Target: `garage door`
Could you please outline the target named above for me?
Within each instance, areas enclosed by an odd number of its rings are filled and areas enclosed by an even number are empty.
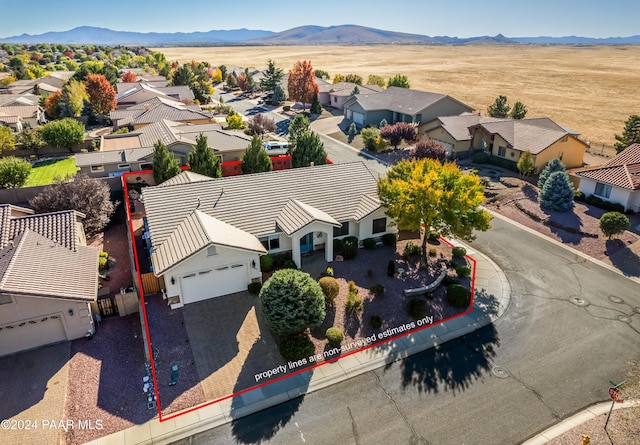
[[[60,316],[57,315],[41,316],[40,318],[9,325],[2,326],[0,330],[0,355],[4,355],[49,344],[67,340]]]
[[[362,113],[357,112],[353,112],[353,122],[357,124],[364,125],[364,114]]]
[[[183,276],[180,278],[181,282],[182,296],[184,304],[190,303],[241,291],[246,290],[249,281],[247,267],[244,263],[236,264],[203,271]]]

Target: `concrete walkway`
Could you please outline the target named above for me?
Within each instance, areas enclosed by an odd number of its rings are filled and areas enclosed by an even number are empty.
[[[89,445],[144,444],[166,444],[218,426],[292,399],[378,368],[475,331],[491,323],[502,315],[509,307],[511,287],[503,271],[488,257],[466,246],[469,255],[476,261],[476,273],[474,309],[471,313],[420,330],[416,329],[409,334],[396,339],[344,357],[333,363],[327,363],[310,370],[250,391],[237,396],[196,410],[162,422],[157,419],[93,441]]]

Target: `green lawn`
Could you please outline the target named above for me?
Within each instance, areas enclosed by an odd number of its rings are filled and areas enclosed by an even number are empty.
[[[77,168],[75,164],[75,157],[69,157],[69,158],[50,160],[35,163],[24,187],[50,184],[54,182],[55,178],[59,177],[63,178],[70,175],[74,176],[77,172]]]

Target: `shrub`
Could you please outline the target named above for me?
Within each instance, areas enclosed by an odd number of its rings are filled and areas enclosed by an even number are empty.
[[[369,127],[361,130],[360,134],[363,142],[366,149],[373,151],[376,149],[376,139],[380,133],[378,129],[374,127]]]
[[[452,254],[454,258],[464,258],[466,255],[466,249],[463,247],[454,247],[452,250]]]
[[[612,203],[604,200],[594,195],[589,195],[585,200],[586,203],[605,210],[615,212],[624,213],[624,207],[620,204],[616,203]]]
[[[378,329],[382,327],[383,320],[381,316],[377,315],[373,315],[370,319],[370,326],[375,329]]]
[[[358,250],[358,239],[355,237],[348,237],[344,239],[342,249],[342,254],[345,260],[352,259],[356,257]]]
[[[227,121],[227,125],[229,129],[243,129],[245,125],[245,124],[241,116],[237,114],[233,114],[235,115],[229,115],[226,120]]]
[[[366,249],[375,249],[376,247],[376,240],[373,238],[367,238],[363,240],[363,247]]]
[[[456,273],[458,277],[465,278],[470,276],[471,272],[471,268],[464,266],[461,265],[461,266],[456,267]]]
[[[629,218],[623,214],[619,212],[606,212],[600,219],[599,226],[604,235],[611,239],[613,235],[622,233],[628,229],[630,224]]]
[[[327,339],[329,344],[332,346],[339,346],[343,340],[344,338],[344,334],[342,330],[334,327],[329,327],[326,331],[325,335]]]
[[[379,284],[375,284],[369,288],[369,290],[374,296],[375,297],[380,297],[384,295],[384,291],[385,289],[383,285]]]
[[[356,293],[354,293],[350,292],[347,298],[346,302],[346,306],[347,310],[354,311],[358,311],[362,309],[364,304],[362,298]]]
[[[260,263],[261,271],[264,272],[269,272],[273,269],[273,265],[274,261],[272,256],[269,254],[267,254],[260,257]]]
[[[248,284],[248,292],[255,295],[259,294],[260,291],[262,287],[262,283],[258,282],[253,282]]]
[[[340,239],[335,239],[334,237],[333,242],[333,249],[334,255],[343,253],[342,252],[343,244],[344,244],[342,240]]]
[[[291,106],[289,105],[284,105],[283,107],[283,111],[287,112],[291,110]]]
[[[395,274],[395,263],[393,260],[389,260],[388,264],[387,273],[389,277],[393,277]]]
[[[297,269],[297,265],[296,264],[292,259],[288,259],[284,261],[283,268],[286,269]]]
[[[473,162],[479,164],[484,164],[488,163],[489,159],[489,155],[485,152],[480,151],[482,152],[478,152],[473,155]]]
[[[435,248],[430,248],[428,252],[428,254],[430,257],[434,257],[437,256],[437,252]]]
[[[446,289],[446,298],[447,302],[453,306],[461,308],[465,308],[469,306],[470,302],[470,290],[467,288],[459,284],[449,284]]]
[[[411,241],[408,241],[405,247],[405,249],[403,255],[405,254],[410,256],[411,255],[417,255],[422,254],[422,246],[415,244]]]
[[[387,233],[382,236],[382,241],[385,246],[394,246],[396,242],[398,236],[394,233]]]
[[[333,268],[329,267],[327,267],[324,273],[325,276],[332,277],[334,276],[334,272]]]
[[[284,359],[291,361],[295,361],[307,358],[315,353],[315,347],[307,333],[299,333],[297,334],[292,334],[285,337],[281,342],[279,346],[279,352]]]
[[[98,269],[100,273],[105,273],[108,269],[108,253],[103,251],[102,251],[100,252],[99,253],[99,260]]]
[[[427,306],[426,301],[416,298],[410,300],[407,304],[407,311],[412,318],[417,319],[423,318],[429,314]]]
[[[458,284],[458,280],[454,277],[450,276],[445,276],[442,282],[443,285],[448,286],[454,284]]]
[[[355,282],[356,281],[351,280],[349,281],[348,282],[348,288],[350,293],[355,293],[357,294],[359,290]]]
[[[574,193],[574,200],[578,202],[583,202],[585,201],[585,197],[584,193],[579,190],[575,190]]]
[[[319,284],[325,297],[325,299],[328,303],[332,304],[339,292],[340,288],[338,281],[334,278],[330,276],[325,276],[318,281]]]

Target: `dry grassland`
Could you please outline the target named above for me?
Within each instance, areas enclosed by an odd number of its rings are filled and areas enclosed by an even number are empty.
[[[315,68],[328,71],[330,75],[353,73],[361,75],[366,80],[369,74],[377,74],[387,78],[398,73],[408,75],[412,88],[451,95],[485,114],[487,106],[500,94],[507,96],[511,104],[518,100],[526,104],[529,110],[528,117],[549,117],[560,124],[581,132],[584,139],[594,144],[614,144],[614,133],[621,133],[625,120],[632,114],[640,114],[640,46],[586,46],[476,46],[317,46],[263,47],[209,47],[157,48],[171,61],[187,62],[193,60],[203,60],[215,65],[250,67],[265,67],[269,58],[275,60],[277,65],[287,71],[297,60],[310,60]]]

